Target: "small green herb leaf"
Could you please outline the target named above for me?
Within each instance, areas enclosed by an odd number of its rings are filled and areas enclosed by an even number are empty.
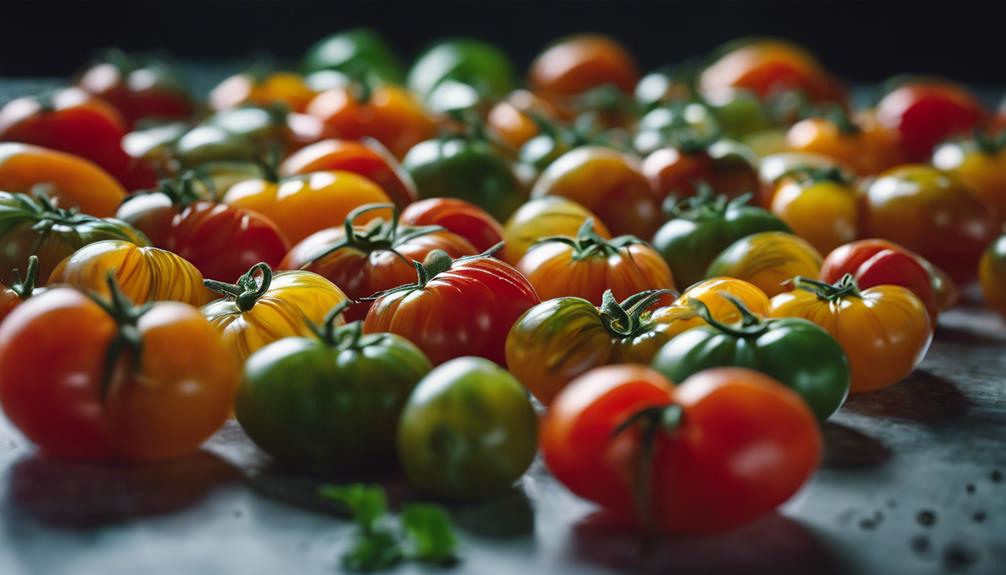
[[[452,524],[446,512],[438,506],[422,504],[414,504],[406,507],[401,516],[402,529],[406,544],[406,552],[410,558],[421,561],[437,563],[449,563],[456,560],[457,541],[452,530]]]
[[[342,564],[348,569],[355,571],[375,571],[388,569],[398,564],[403,558],[402,548],[394,533],[386,531],[379,531],[367,533],[359,533],[351,549],[342,556]]]
[[[352,512],[355,522],[360,526],[362,530],[368,533],[377,529],[379,521],[387,515],[387,501],[383,488],[376,486],[369,486],[361,484],[353,484],[344,486],[325,485],[320,488],[319,492],[323,497],[344,503]]]

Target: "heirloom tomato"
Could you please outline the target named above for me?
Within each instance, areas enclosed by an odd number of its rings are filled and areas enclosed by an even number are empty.
[[[418,198],[415,186],[408,174],[380,143],[373,139],[362,141],[328,139],[309,145],[293,153],[283,161],[279,168],[280,176],[287,177],[321,171],[338,170],[356,173],[371,180],[379,186],[400,210]]]
[[[111,274],[116,279],[123,294],[138,305],[153,301],[170,300],[198,306],[208,303],[210,294],[203,284],[203,278],[198,269],[181,257],[169,251],[152,247],[142,247],[125,240],[104,240],[85,245],[58,264],[50,275],[48,283],[68,284],[85,291],[92,291],[108,296],[106,278]]]
[[[468,240],[475,248],[477,253],[484,251],[503,241],[503,229],[499,222],[484,210],[473,204],[464,200],[453,198],[429,198],[415,203],[403,210],[399,218],[400,223],[410,226],[440,226],[452,233]]]
[[[138,121],[147,119],[164,120],[186,120],[194,113],[194,104],[182,80],[169,63],[157,58],[141,55],[128,55],[118,51],[110,51],[100,60],[83,71],[77,81],[77,86],[109,103],[120,112],[129,127],[135,126]]]
[[[24,277],[18,268],[14,268],[10,272],[11,281],[9,285],[0,284],[0,323],[4,320],[8,315],[24,301],[33,296],[44,293],[45,288],[36,288],[39,261],[37,256],[33,255],[28,260]]]
[[[818,277],[822,263],[822,258],[819,252],[805,240],[788,233],[775,231],[757,233],[737,240],[717,256],[707,269],[707,277],[725,276],[745,280],[755,285],[770,297],[785,291],[784,282],[798,275],[809,277]]]
[[[576,236],[578,231],[589,218],[594,221],[594,233],[605,239],[612,237],[606,227],[593,213],[574,201],[560,196],[543,196],[529,201],[520,207],[507,221],[504,227],[503,236],[505,242],[500,258],[514,266],[535,242],[549,236],[564,236],[572,238]]]
[[[940,142],[953,136],[969,133],[984,120],[986,113],[978,99],[959,85],[943,79],[923,79],[903,82],[885,95],[876,105],[876,117],[880,124],[899,133],[902,146],[910,161],[923,161],[929,159],[934,147]]]
[[[574,238],[555,236],[543,238],[533,245],[515,266],[528,280],[542,299],[570,296],[583,298],[599,306],[603,294],[610,289],[616,299],[624,299],[638,292],[649,289],[675,289],[674,280],[668,267],[658,252],[635,236],[620,236],[609,240],[601,237],[593,230],[593,220],[589,219],[584,222]]]
[[[593,89],[612,85],[625,94],[632,94],[639,79],[639,74],[634,59],[624,47],[611,38],[595,35],[577,35],[560,40],[538,55],[530,67],[528,81],[532,91],[560,107],[569,106],[570,100]]]
[[[762,158],[759,164],[758,171],[759,186],[757,204],[766,209],[770,208],[779,182],[792,173],[815,169],[823,170],[836,169],[841,170],[851,178],[853,174],[833,158],[819,154],[800,152],[781,152],[768,155]]]
[[[226,347],[242,362],[258,349],[274,341],[287,337],[309,335],[312,324],[321,325],[331,309],[348,299],[337,286],[315,273],[304,271],[281,272],[274,275],[269,265],[260,263],[253,266],[233,284],[210,280],[204,282],[209,289],[223,297],[204,306],[201,311],[213,327],[220,332]]]
[[[977,131],[972,139],[947,142],[939,146],[934,153],[932,160],[934,166],[953,175],[963,183],[982,201],[993,211],[998,223],[1006,222],[1006,131],[994,139]]]
[[[906,158],[902,150],[898,133],[878,123],[872,114],[865,113],[851,119],[845,111],[836,105],[818,116],[813,116],[802,120],[790,127],[786,134],[786,145],[791,151],[822,154],[836,159],[862,176],[874,175],[905,162]]]
[[[412,392],[401,415],[397,441],[400,462],[410,483],[421,491],[445,499],[460,501],[481,500],[506,493],[531,465],[537,451],[537,418],[524,386],[506,371],[481,357],[460,357],[435,368],[423,378]]]
[[[653,314],[662,321],[671,324],[667,332],[672,337],[694,327],[705,325],[704,319],[697,313],[690,300],[697,300],[704,304],[712,317],[723,323],[732,323],[742,320],[742,315],[732,301],[721,294],[728,294],[743,304],[745,308],[755,315],[768,316],[770,301],[768,296],[756,286],[748,282],[734,278],[718,277],[705,280],[693,285],[683,292],[671,305]]]
[[[418,278],[417,282],[389,290],[379,295],[368,312],[364,324],[365,333],[389,332],[401,335],[417,344],[436,365],[460,356],[473,355],[486,358],[501,364],[505,363],[505,341],[509,329],[522,314],[540,301],[532,286],[516,269],[486,253],[453,260],[443,250],[434,250],[428,254],[423,263],[415,262]]]
[[[668,264],[677,284],[683,287],[689,286],[703,279],[710,264],[724,249],[739,239],[758,232],[773,231],[789,232],[789,228],[777,217],[762,209],[746,205],[750,195],[746,194],[731,200],[725,195],[713,196],[709,188],[700,186],[698,195],[676,202],[670,210],[671,219],[664,224],[653,237],[653,246],[663,257]]]
[[[919,164],[902,166],[883,173],[870,184],[862,198],[861,236],[888,239],[916,252],[946,272],[956,281],[963,284],[975,279],[978,261],[984,249],[996,234],[995,217],[958,179],[935,168]]]
[[[236,74],[225,79],[212,89],[208,97],[208,104],[211,109],[217,111],[235,108],[245,105],[267,106],[279,104],[294,112],[303,112],[315,94],[300,75],[288,72],[268,72],[255,70]]]
[[[597,503],[620,523],[648,532],[657,531],[684,534],[703,534],[730,530],[766,515],[791,497],[811,476],[822,457],[823,440],[813,415],[797,395],[771,378],[751,370],[736,368],[709,369],[674,383],[648,367],[633,365],[615,365],[595,369],[574,380],[559,396],[541,422],[540,447],[550,472],[575,494]]]
[[[807,403],[819,420],[824,421],[841,407],[849,391],[851,375],[849,361],[842,347],[828,332],[809,320],[798,318],[763,319],[754,314],[732,295],[724,294],[736,306],[742,318],[734,323],[721,322],[712,316],[705,304],[697,300],[691,300],[697,314],[708,324],[686,331],[674,338],[659,350],[652,362],[654,368],[673,381],[683,381],[694,374],[713,367],[742,367],[754,369],[775,378],[798,393]],[[924,318],[927,314],[919,306]]]
[[[640,118],[632,142],[635,150],[645,156],[663,147],[677,145],[690,147],[698,153],[704,149],[701,143],[714,141],[720,134],[720,126],[709,107],[702,103],[691,101],[683,101],[669,103],[653,109]]]
[[[359,175],[344,171],[324,171],[280,179],[271,177],[243,181],[231,187],[222,199],[224,203],[260,213],[276,224],[291,243],[299,242],[315,232],[334,226],[342,225],[349,213],[356,208],[366,204],[378,203],[389,204],[389,198],[376,184]],[[390,209],[367,214],[359,223],[363,223],[377,217],[390,217]]]
[[[630,234],[650,238],[661,223],[660,203],[661,198],[652,190],[648,181],[636,162],[626,154],[610,149],[597,146],[585,146],[573,150],[563,155],[546,168],[537,181],[531,193],[533,198],[548,196],[561,196],[574,200],[598,216],[612,233],[621,235]]]
[[[52,199],[54,204],[66,209],[77,208],[85,214],[97,217],[112,217],[127,193],[125,189],[110,175],[94,163],[82,158],[66,153],[30,145],[17,143],[0,143],[0,189],[6,192],[33,194],[41,190]]]
[[[771,302],[770,315],[777,318],[794,317],[810,320],[832,335],[845,351],[851,373],[850,393],[869,392],[892,385],[907,377],[923,359],[932,339],[932,328],[929,315],[922,301],[906,288],[893,285],[882,285],[860,290],[852,276],[848,274],[833,284],[797,277],[793,282],[795,289],[775,296]]]
[[[649,181],[655,195],[662,201],[667,198],[682,199],[696,195],[699,187],[704,183],[712,188],[715,193],[734,198],[758,190],[758,179],[751,151],[740,144],[726,140],[719,140],[714,142],[687,141],[675,146],[657,149],[642,161],[640,168]]]
[[[4,246],[0,253],[0,283],[10,284],[13,280],[8,274],[12,269],[20,266],[33,255],[38,257],[38,269],[39,285],[44,285],[55,267],[65,258],[81,247],[97,241],[114,239],[127,241],[140,245],[148,245],[147,239],[140,233],[125,222],[110,218],[104,219],[57,207],[44,195],[33,197],[23,194],[10,194],[0,191],[0,242]]]
[[[513,150],[518,150],[541,131],[539,124],[543,121],[554,119],[557,111],[547,102],[527,90],[517,90],[512,92],[504,99],[496,103],[487,114],[486,121],[487,128]]]
[[[999,313],[1002,317],[1006,319],[1006,233],[989,245],[980,262],[979,275],[981,286],[987,305]]]
[[[793,171],[777,183],[770,208],[772,213],[777,216],[798,236],[806,240],[820,252],[826,253],[841,245],[856,239],[859,219],[859,198],[853,182],[839,169],[808,169]]]
[[[339,326],[341,311],[349,301],[334,307],[320,324],[314,327],[315,336],[286,337],[259,349],[248,358],[235,401],[235,414],[241,427],[257,445],[277,460],[297,467],[326,472],[348,472],[393,467],[396,460],[396,441],[399,419],[411,391],[432,368],[430,362],[416,346],[404,338],[389,333],[363,334],[360,322]]]
[[[401,66],[393,50],[377,32],[363,27],[340,32],[323,38],[310,47],[304,56],[301,67],[305,74],[329,70],[339,72],[351,77],[364,73],[370,78],[388,83],[400,83],[403,76]]]
[[[343,226],[330,228],[317,232],[295,245],[283,260],[280,269],[299,269],[314,272],[333,282],[346,292],[349,298],[358,303],[345,311],[348,320],[363,319],[370,307],[370,301],[361,301],[376,294],[414,281],[417,273],[412,261],[421,261],[434,250],[442,250],[452,257],[470,256],[479,253],[467,240],[438,226],[421,227],[404,225],[397,218],[371,220],[367,225],[357,225],[363,215],[374,210],[392,208],[387,204],[369,204],[356,209],[348,215]]]
[[[220,428],[228,418],[239,373],[237,363],[230,358],[217,333],[193,307],[177,302],[157,302],[135,308],[116,287],[113,279],[106,277],[108,300],[67,287],[57,287],[25,302],[0,325],[0,403],[10,421],[45,452],[56,457],[79,459],[148,460],[169,458],[194,453],[200,444]]]
[[[416,60],[409,72],[406,83],[409,88],[425,100],[429,99],[438,87],[446,82],[454,82],[472,87],[480,97],[494,100],[502,97],[514,88],[516,75],[509,57],[497,47],[479,40],[468,38],[460,38],[441,41],[424,51]]]

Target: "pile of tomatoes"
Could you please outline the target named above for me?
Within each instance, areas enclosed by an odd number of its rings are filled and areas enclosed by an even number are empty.
[[[147,57],[113,53],[55,92],[16,99],[0,108],[0,400],[8,419],[51,457],[139,461],[191,454],[233,416],[258,447],[283,464],[319,473],[402,472],[419,492],[438,499],[468,501],[493,497],[511,488],[539,452],[557,480],[631,527],[689,534],[731,529],[772,511],[806,483],[822,457],[821,426],[851,394],[873,392],[904,380],[926,356],[940,313],[956,304],[958,289],[979,280],[989,307],[1006,315],[1006,115],[994,115],[963,87],[940,78],[902,77],[889,82],[870,107],[852,109],[845,86],[804,49],[781,40],[754,39],[726,45],[702,61],[641,75],[627,49],[607,37],[575,35],[540,52],[523,82],[500,49],[473,39],[441,41],[422,54],[407,72],[381,36],[354,29],[323,39],[305,55],[300,73],[259,67],[222,80],[203,102],[194,100],[170,65]]]

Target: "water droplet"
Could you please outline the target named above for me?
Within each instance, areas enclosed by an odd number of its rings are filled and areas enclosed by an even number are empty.
[[[965,487],[967,493],[970,494],[974,494],[976,490],[976,486],[972,483],[968,483]]]
[[[921,525],[928,527],[933,525],[936,523],[937,517],[936,513],[930,510],[920,510],[916,517],[917,522]]]

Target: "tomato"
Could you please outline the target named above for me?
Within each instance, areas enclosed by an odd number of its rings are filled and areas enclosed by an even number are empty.
[[[843,110],[836,106],[822,116],[806,118],[791,126],[786,134],[786,145],[792,151],[817,153],[834,158],[862,176],[874,175],[905,162],[906,158],[901,148],[900,137],[898,133],[880,124],[872,114],[865,113],[850,119]]]
[[[530,67],[528,83],[534,92],[559,106],[568,105],[571,98],[597,88],[612,85],[625,94],[632,94],[639,79],[639,73],[633,58],[624,47],[611,38],[597,35],[576,35],[559,41],[538,55]]]
[[[468,38],[461,38],[441,41],[429,48],[419,56],[408,73],[407,87],[427,101],[439,86],[447,82],[454,82],[472,87],[481,97],[494,100],[500,98],[513,89],[516,85],[514,68],[508,56],[497,47],[479,40]]]
[[[858,193],[853,184],[839,169],[809,169],[792,171],[790,176],[782,179],[777,184],[771,205],[771,211],[790,227],[793,233],[806,240],[820,252],[825,253],[856,239],[859,219]]]
[[[745,280],[755,285],[771,297],[786,290],[783,284],[794,276],[818,277],[822,263],[822,257],[814,247],[804,240],[788,233],[776,231],[768,231],[750,235],[737,240],[717,256],[707,269],[707,277],[724,276]]]
[[[601,220],[613,234],[633,234],[643,237],[651,237],[661,222],[660,204],[661,198],[651,190],[649,183],[637,164],[632,158],[614,150],[596,146],[585,146],[566,153],[546,168],[532,190],[531,197],[536,198],[553,195],[572,199],[599,216]]]
[[[273,222],[292,243],[297,243],[314,233],[329,227],[341,225],[352,210],[366,204],[376,203],[389,204],[389,198],[377,185],[362,176],[347,171],[323,171],[279,180],[268,178],[247,180],[234,185],[224,196],[223,202],[232,206],[258,212]],[[367,214],[359,223],[363,223],[377,217],[388,217],[391,209]]]
[[[639,120],[633,142],[635,150],[645,156],[659,149],[679,142],[688,144],[697,153],[704,149],[699,143],[713,140],[720,135],[720,125],[709,107],[700,102],[673,102],[650,110]]]
[[[821,459],[823,441],[814,417],[797,395],[771,378],[747,369],[725,368],[707,370],[674,384],[652,369],[634,365],[615,365],[592,370],[571,383],[560,395],[542,421],[540,443],[545,462],[552,474],[575,494],[595,502],[620,522],[647,531],[699,534],[730,530],[767,514],[791,497],[811,476]]]
[[[996,217],[998,223],[1006,223],[1006,135],[1000,135],[996,140],[977,132],[971,139],[948,142],[938,147],[934,153],[932,160],[934,166],[951,174],[968,187],[972,193],[987,205]]]
[[[779,183],[792,174],[812,170],[840,170],[851,178],[855,175],[834,158],[819,154],[800,152],[782,152],[771,154],[763,157],[758,168],[759,184],[757,204],[769,210]]]
[[[235,401],[235,414],[242,428],[260,448],[283,463],[312,470],[348,472],[392,467],[396,459],[396,441],[399,418],[411,391],[432,368],[430,362],[416,346],[402,337],[386,333],[363,335],[359,321],[341,327],[340,305],[331,311],[314,336],[286,337],[257,350],[248,359]]]
[[[29,145],[16,143],[0,143],[0,189],[7,192],[33,194],[37,191],[44,191],[60,208],[77,208],[83,213],[98,217],[112,217],[127,192],[113,177],[96,165],[87,160],[70,154]]]
[[[718,52],[718,57],[702,71],[698,79],[699,90],[704,93],[713,92],[725,88],[738,88],[748,90],[763,99],[779,96],[787,92],[794,91],[802,93],[812,102],[845,102],[846,90],[821,64],[814,56],[801,47],[785,40],[767,38],[741,40],[722,47]]]
[[[83,71],[77,81],[77,86],[83,90],[98,97],[112,105],[123,117],[128,127],[133,127],[141,120],[153,119],[160,120],[186,120],[194,113],[194,104],[182,80],[170,64],[162,60],[140,55],[128,55],[118,51],[111,51],[100,60]]]
[[[59,263],[50,275],[48,283],[62,283],[108,296],[106,279],[113,275],[123,294],[138,305],[154,301],[171,300],[199,306],[209,302],[209,292],[204,288],[202,275],[193,265],[174,253],[153,247],[142,247],[125,240],[101,240],[84,246]]]
[[[340,32],[323,38],[310,47],[304,56],[301,67],[305,74],[328,70],[338,71],[352,77],[364,73],[377,80],[389,83],[400,83],[403,75],[401,65],[392,49],[377,32],[363,27]]]
[[[453,260],[443,250],[433,250],[425,259],[423,264],[415,263],[419,277],[416,283],[389,290],[375,299],[365,319],[364,328],[365,333],[389,332],[401,335],[417,344],[436,366],[452,358],[470,355],[484,357],[502,365],[505,360],[505,340],[510,327],[522,314],[540,301],[533,288],[519,272],[507,264],[486,254]]]
[[[851,393],[869,392],[893,385],[908,376],[924,358],[932,339],[932,327],[925,305],[908,288],[892,285],[882,285],[860,290],[852,276],[848,274],[833,284],[798,277],[794,283],[795,289],[772,298],[770,315],[774,317],[793,317],[807,319],[817,324],[834,337],[845,351],[851,372]]]
[[[482,208],[499,221],[504,220],[526,200],[526,192],[518,181],[511,163],[489,143],[482,139],[464,136],[449,136],[423,142],[412,148],[403,160],[403,166],[415,182],[420,198],[448,197],[466,200]]]
[[[981,286],[987,305],[999,313],[1002,317],[1006,319],[1006,235],[1002,235],[994,242],[990,244],[980,261],[979,276]]]
[[[696,300],[704,304],[709,311],[710,316],[722,323],[731,323],[741,321],[744,316],[726,295],[741,302],[746,309],[757,316],[768,316],[770,300],[767,295],[755,285],[739,279],[723,277],[714,277],[695,284],[688,288],[669,306],[654,314],[661,320],[671,324],[667,334],[674,336],[694,327],[706,325],[705,320],[696,312],[691,300]]]
[[[515,266],[527,279],[541,298],[546,299],[567,296],[576,296],[599,306],[604,292],[611,290],[615,298],[624,299],[638,292],[649,289],[675,289],[675,284],[670,270],[658,252],[635,236],[622,236],[609,240],[601,237],[594,231],[592,219],[584,222],[574,238],[555,236],[544,238],[530,248]]]
[[[544,120],[554,119],[557,113],[555,109],[546,101],[525,90],[515,90],[494,105],[489,111],[486,118],[487,128],[513,150],[518,150],[526,143],[540,133],[539,123]]]
[[[212,89],[208,98],[209,107],[216,111],[235,108],[248,104],[260,106],[280,104],[295,112],[304,112],[315,94],[299,74],[284,72],[269,72],[256,70],[236,74],[225,79]]]
[[[484,210],[475,205],[463,200],[454,198],[430,198],[411,205],[402,212],[399,219],[401,223],[410,226],[439,226],[469,241],[475,248],[477,253],[487,250],[503,241],[503,229],[499,222]]]
[[[837,248],[827,255],[821,268],[820,279],[828,283],[835,283],[850,273],[860,288],[870,288],[882,285],[897,285],[909,289],[927,307],[934,328],[939,311],[953,306],[956,301],[956,289],[951,280],[920,256],[892,242],[874,239],[856,241]]]
[[[969,133],[984,120],[986,113],[978,99],[960,86],[947,80],[934,79],[905,82],[885,95],[876,106],[876,117],[880,124],[899,133],[902,145],[910,161],[923,161],[929,158],[934,148],[939,142],[952,136]]]
[[[746,205],[749,196],[745,195],[729,201],[726,195],[713,196],[707,187],[694,196],[677,203],[671,211],[672,218],[659,229],[653,238],[653,246],[663,257],[668,264],[677,283],[682,286],[689,286],[705,278],[710,264],[723,250],[737,240],[755,233],[767,231],[789,232],[789,227],[777,217],[762,209]]]
[[[306,271],[288,271],[274,274],[269,265],[260,263],[253,266],[233,284],[210,280],[204,282],[209,289],[223,297],[204,306],[201,311],[213,327],[219,331],[228,350],[242,362],[257,350],[284,337],[310,336],[312,327],[324,323],[329,310],[347,300],[346,295],[335,285],[318,274]]]
[[[504,227],[503,238],[505,243],[500,258],[514,266],[533,244],[543,238],[550,236],[564,236],[573,238],[586,220],[591,219],[594,223],[594,233],[607,240],[611,237],[606,227],[593,213],[574,201],[560,196],[546,196],[533,199],[522,205],[507,221]]]
[[[245,135],[235,134],[217,125],[199,125],[183,134],[174,144],[173,156],[185,167],[200,167],[212,162],[250,162],[260,155],[260,146],[256,141]]]
[[[772,377],[796,391],[807,403],[819,420],[824,421],[841,407],[850,389],[850,363],[841,346],[828,332],[809,320],[800,318],[783,318],[761,319],[736,299],[732,299],[742,317],[739,322],[725,323],[713,318],[704,303],[693,300],[694,309],[708,324],[685,331],[659,350],[652,363],[654,368],[673,381],[683,381],[690,376],[709,368],[730,366],[754,369]]]
[[[380,86],[365,89],[360,83],[344,87],[329,89],[318,94],[307,107],[307,113],[319,118],[332,127],[335,137],[354,140],[370,137],[379,141],[398,158],[402,158],[414,145],[434,135],[434,125],[419,102],[407,90],[394,86]]]
[[[368,140],[363,142],[329,139],[309,145],[293,153],[283,161],[279,168],[279,174],[284,177],[307,174],[319,171],[339,170],[356,173],[369,179],[378,185],[400,210],[417,199],[417,190],[409,175],[377,140]]]
[[[679,199],[694,196],[703,181],[715,192],[733,198],[758,190],[757,172],[750,157],[751,152],[739,144],[725,140],[720,140],[713,143],[693,142],[676,147],[661,148],[648,155],[641,164],[641,170],[649,181],[655,195],[662,200],[669,197]]]
[[[703,94],[703,102],[726,137],[741,139],[758,154],[758,148],[751,143],[774,133],[776,129],[771,113],[770,107],[762,102],[757,95],[745,89],[729,88],[722,88]]]
[[[24,276],[22,276],[19,268],[12,269],[9,274],[12,280],[9,286],[0,284],[0,323],[4,320],[7,316],[23,302],[34,295],[44,294],[45,288],[36,288],[39,261],[37,256],[32,255],[28,260]]]
[[[884,172],[869,185],[863,197],[860,235],[864,237],[888,239],[916,252],[947,272],[955,281],[964,284],[975,279],[978,261],[983,251],[996,235],[995,218],[981,202],[957,179],[932,167],[921,165],[906,165]]]
[[[460,357],[435,368],[421,380],[411,394],[401,416],[397,439],[399,458],[410,483],[421,491],[439,498],[460,501],[481,500],[506,493],[530,466],[537,451],[537,417],[522,385],[509,373],[485,359],[474,357]]]
[[[404,226],[399,218],[373,220],[366,226],[356,224],[368,212],[392,207],[388,205],[369,204],[356,209],[348,215],[343,226],[330,228],[315,233],[295,245],[283,260],[280,269],[302,269],[319,274],[345,290],[350,299],[359,302],[344,312],[348,320],[363,319],[370,307],[370,302],[362,300],[383,291],[410,283],[417,276],[413,261],[421,261],[434,250],[442,250],[452,257],[470,256],[479,253],[465,238],[435,226]]]
[[[74,289],[59,286],[25,302],[0,325],[0,403],[11,422],[34,443],[52,457],[80,459],[149,460],[176,457],[192,453],[228,420],[239,368],[228,355],[218,335],[194,307],[176,302],[161,302],[134,308],[109,280],[111,300],[93,299]]]
[[[643,110],[648,111],[668,102],[678,102],[692,99],[693,95],[691,76],[694,71],[686,64],[679,67],[662,67],[648,73],[641,78],[636,85],[634,92],[634,97]]]

